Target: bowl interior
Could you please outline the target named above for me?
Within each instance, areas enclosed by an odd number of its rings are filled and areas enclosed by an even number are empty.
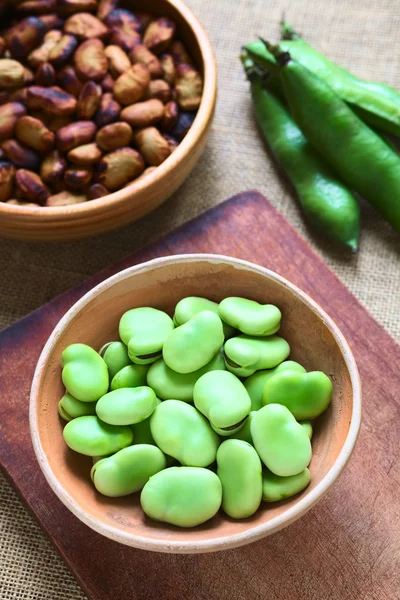
[[[75,513],[84,512],[86,522],[96,523],[95,529],[107,528],[125,536],[125,542],[135,545],[134,536],[146,537],[148,542],[169,543],[202,542],[244,533],[281,515],[301,499],[311,494],[334,464],[349,432],[353,406],[351,378],[341,348],[318,311],[288,285],[267,272],[222,261],[199,258],[148,264],[136,270],[127,270],[90,294],[84,306],[74,308],[54,334],[39,364],[32,398],[35,412],[33,435],[37,435],[36,451],[39,443],[39,461],[49,463],[44,466],[46,475],[56,492],[73,508]],[[91,460],[68,449],[62,438],[63,421],[57,415],[57,404],[64,391],[61,380],[60,356],[63,349],[71,343],[86,343],[98,349],[106,342],[117,338],[118,322],[123,312],[131,308],[149,305],[166,311],[172,315],[176,302],[188,295],[199,295],[218,301],[229,295],[243,296],[265,303],[273,303],[279,306],[283,314],[281,335],[289,341],[292,350],[290,358],[299,361],[308,370],[322,370],[332,378],[334,385],[333,400],[330,407],[316,422],[313,440],[313,456],[310,468],[312,476],[311,484],[303,493],[286,501],[271,505],[263,504],[258,512],[251,518],[239,521],[231,520],[221,513],[201,527],[185,530],[152,521],[144,516],[139,503],[139,494],[119,499],[109,499],[98,494],[90,482]]]

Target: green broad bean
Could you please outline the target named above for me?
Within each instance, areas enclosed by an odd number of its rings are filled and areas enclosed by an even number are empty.
[[[224,342],[224,338],[222,322],[218,315],[211,311],[202,311],[187,322],[173,330],[165,341],[163,349],[163,358],[168,367],[179,373],[185,374],[194,372],[205,366],[218,353]]]
[[[147,373],[149,369],[149,365],[135,364],[129,364],[117,372],[114,376],[111,382],[111,391],[122,388],[132,388],[146,385]]]
[[[155,392],[159,397],[165,400],[174,399],[192,403],[194,386],[196,382],[201,376],[207,372],[215,370],[225,370],[225,361],[220,351],[210,362],[198,370],[191,373],[182,374],[174,371],[166,365],[165,361],[161,359],[152,364],[147,375],[147,383]]]
[[[96,406],[96,413],[101,420],[111,425],[131,425],[142,421],[150,416],[155,410],[157,403],[157,399],[153,390],[147,386],[142,386],[134,388],[122,388],[109,392],[100,398]]]
[[[275,368],[256,372],[244,381],[244,385],[250,397],[252,404],[252,410],[258,410],[263,407],[262,398],[262,392],[266,382],[277,373],[284,371],[293,371],[301,373],[306,373],[306,370],[298,363],[294,361],[284,361]]]
[[[207,310],[214,312],[221,317],[225,339],[232,337],[235,333],[235,328],[224,322],[219,312],[219,307],[218,303],[205,298],[192,296],[184,298],[176,305],[173,319],[176,326],[178,326],[183,324],[190,320],[192,317],[201,312]]]
[[[278,404],[269,404],[256,412],[251,424],[251,433],[255,448],[264,464],[269,470],[278,475],[285,477],[298,474],[309,465],[311,458],[311,444],[306,431],[295,419],[292,414],[285,406]]]
[[[109,374],[110,382],[117,372],[118,372],[126,366],[131,364],[131,361],[129,357],[127,347],[124,343],[117,341],[106,343],[100,350],[99,353],[107,365]]]
[[[253,375],[257,370],[270,369],[278,365],[287,358],[290,352],[289,344],[282,338],[274,335],[269,337],[263,338],[242,334],[227,341],[224,346],[224,351],[226,366],[229,371],[240,377],[247,377]]]
[[[275,502],[286,499],[300,492],[306,488],[310,481],[310,472],[308,468],[306,468],[302,471],[295,475],[284,477],[279,476],[266,469],[262,472],[262,500],[265,502]]]
[[[66,392],[59,402],[58,407],[58,412],[61,417],[66,421],[70,421],[75,418],[86,415],[96,415],[96,403],[80,402],[82,401],[78,400],[70,394]]]
[[[313,427],[311,421],[307,420],[300,422],[300,423],[307,433],[308,436],[310,440],[312,439],[313,431]]]
[[[109,383],[109,377],[107,365],[98,353],[92,348],[84,344],[72,344],[65,349],[62,353],[61,359],[62,373],[62,380],[67,390],[67,392],[82,402],[92,402],[96,401],[108,391]]]
[[[153,519],[181,527],[194,527],[211,519],[218,511],[221,505],[222,497],[222,488],[221,483],[217,475],[208,469],[189,467],[172,467],[162,471],[151,477],[142,490],[140,499],[142,508],[146,515]]]
[[[260,505],[262,497],[262,467],[260,459],[255,449],[245,441],[230,439],[223,442],[217,451],[217,474],[222,484],[222,508],[227,515],[236,519],[243,519],[251,516],[256,512]]]
[[[199,378],[194,387],[194,404],[199,411],[204,414],[214,427],[218,430],[224,430],[228,435],[245,421],[250,412],[251,406],[250,398],[242,382],[234,375],[227,371],[211,371]]]
[[[119,497],[129,495],[142,489],[151,476],[166,468],[166,458],[162,451],[154,445],[142,444],[127,447],[119,451],[115,454],[107,458],[102,459],[94,464],[91,470],[91,478],[98,492],[109,497]]]
[[[156,445],[156,444],[151,433],[150,424],[151,416],[139,422],[132,425],[131,426],[134,436],[133,441],[133,445],[140,444],[147,444]],[[156,408],[162,401],[156,396]]]
[[[262,394],[262,400],[264,405],[273,404],[281,404],[287,407],[297,420],[302,420],[314,418],[318,416],[328,408],[332,395],[332,383],[328,376],[323,373],[318,371],[308,373],[284,372],[275,374],[264,386]]]
[[[72,450],[82,454],[94,457],[110,455],[118,451],[131,444],[133,439],[133,432],[129,426],[119,427],[102,422],[97,416],[83,416],[72,420],[65,425],[63,432],[63,436],[66,443]]]
[[[252,410],[243,425],[240,429],[229,436],[229,439],[235,439],[244,441],[254,446],[251,434],[251,424],[254,417],[257,411]]]
[[[219,304],[219,313],[221,318],[233,327],[239,329],[242,333],[254,336],[268,336],[274,334],[279,330],[281,321],[281,312],[275,305],[269,304],[263,305],[255,301],[239,297],[227,297]]]
[[[137,364],[148,364],[154,362],[161,357],[163,345],[166,339],[170,334],[174,328],[174,324],[171,318],[163,311],[149,307],[142,307],[129,310],[124,313],[120,320],[119,327],[119,334],[122,340],[128,347],[128,352],[130,360]]]
[[[165,453],[175,458],[183,465],[197,467],[206,467],[214,462],[219,444],[219,438],[203,415],[192,405],[176,400],[167,400],[159,404],[151,417],[150,424],[151,433],[158,447]]]

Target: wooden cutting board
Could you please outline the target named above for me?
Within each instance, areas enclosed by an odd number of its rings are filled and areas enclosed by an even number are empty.
[[[400,348],[352,295],[280,214],[258,192],[245,192],[200,216],[158,242],[142,249],[29,315],[0,334],[0,461],[9,478],[56,547],[89,597],[95,600],[243,600],[394,600],[400,598],[400,438],[399,383]],[[28,420],[29,389],[36,362],[48,336],[64,312],[90,288],[121,269],[163,255],[201,252],[225,254],[252,261],[276,271],[310,294],[334,319],[349,341],[358,362],[363,384],[363,426],[355,452],[343,475],[325,498],[304,517],[283,531],[249,546],[216,554],[194,555],[166,555],[131,549],[102,537],[78,521],[57,499],[45,481],[31,448]]]

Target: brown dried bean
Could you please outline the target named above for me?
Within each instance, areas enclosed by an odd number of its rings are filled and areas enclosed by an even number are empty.
[[[105,53],[107,57],[109,64],[109,70],[112,76],[112,77],[116,78],[129,69],[131,65],[131,61],[127,55],[119,46],[114,45],[110,45],[105,48]]]
[[[131,143],[132,137],[132,129],[126,122],[118,122],[107,125],[98,131],[96,137],[96,143],[102,150],[109,151],[121,147],[127,146]]]
[[[102,93],[101,87],[92,81],[88,81],[88,82],[84,84],[78,99],[77,110],[77,114],[78,118],[85,120],[91,119],[94,115],[100,105]]]
[[[98,6],[97,16],[101,21],[105,20],[108,15],[114,10],[116,9],[118,4],[118,0],[100,0]]]
[[[143,102],[138,102],[129,106],[128,106],[121,111],[121,120],[125,121],[133,127],[146,127],[155,124],[163,118],[164,112],[164,105],[159,99],[151,99]]]
[[[79,79],[74,68],[70,66],[67,66],[57,73],[56,76],[57,83],[67,92],[75,97],[78,97],[83,87],[83,83]]]
[[[102,153],[100,149],[96,143],[84,144],[86,145],[79,146],[68,152],[67,158],[72,163],[84,166],[90,166],[94,164],[100,160]]]
[[[94,120],[99,128],[118,120],[120,113],[121,109],[121,105],[114,100],[112,93],[105,93],[102,97],[98,111],[95,114]]]
[[[102,89],[105,93],[111,93],[113,92],[114,84],[114,80],[109,72],[100,82],[99,82]]]
[[[172,92],[170,87],[167,82],[161,79],[155,79],[150,82],[146,91],[145,96],[146,99],[151,99],[153,98],[158,99],[165,104],[166,103],[171,100]]]
[[[43,205],[50,194],[49,191],[37,173],[24,169],[18,169],[15,178],[17,188],[23,198],[31,202],[34,202]]]
[[[15,102],[19,103],[24,104],[26,103],[27,95],[27,88],[23,87],[14,90],[10,92],[9,98],[9,102]]]
[[[24,105],[20,103],[15,102],[11,102],[0,106],[0,140],[4,140],[11,137],[13,134],[15,126],[17,122],[20,117],[26,114],[26,110]]]
[[[92,185],[91,185],[88,191],[87,196],[89,200],[97,199],[98,198],[103,197],[109,194],[109,191],[102,185],[97,183]]]
[[[52,49],[49,54],[48,61],[52,63],[55,67],[59,67],[63,65],[69,61],[76,49],[78,45],[78,41],[76,37],[69,34],[65,34],[56,44]]]
[[[9,139],[2,143],[2,148],[8,159],[10,160],[18,167],[30,169],[38,169],[40,163],[40,159],[36,152],[20,144],[17,140],[12,138],[13,139]]]
[[[46,206],[49,207],[65,206],[78,204],[87,201],[87,197],[85,195],[72,193],[66,190],[64,190],[59,193],[49,196],[46,201]]]
[[[0,202],[5,202],[10,198],[13,188],[16,170],[14,166],[9,163],[5,162],[0,162]]]
[[[170,47],[168,52],[172,55],[175,65],[185,64],[192,65],[193,62],[189,54],[186,49],[185,45],[179,40],[173,40]]]
[[[122,147],[104,156],[97,166],[96,181],[111,191],[117,190],[129,181],[136,178],[145,169],[145,164],[141,155],[135,150],[129,147]]]
[[[160,63],[162,67],[163,71],[163,77],[166,82],[172,87],[175,81],[176,71],[174,60],[171,54],[162,54],[160,58]]]
[[[7,47],[13,58],[23,58],[29,55],[33,49],[39,45],[46,31],[46,27],[40,19],[36,17],[27,17],[8,30],[5,36]]]
[[[18,140],[27,146],[41,152],[48,152],[52,150],[54,146],[55,136],[43,123],[42,121],[30,116],[22,116],[17,122],[15,130],[15,134]]]
[[[64,173],[66,166],[66,162],[61,153],[57,150],[53,150],[53,151],[45,156],[40,169],[40,176],[44,182],[51,185],[55,183],[59,183],[63,178]]]
[[[84,187],[89,184],[92,178],[92,170],[81,167],[70,167],[65,171],[64,176],[64,181],[68,188],[70,188],[73,190],[78,190]]]
[[[196,113],[186,112],[180,111],[179,113],[178,120],[175,126],[169,133],[173,136],[180,141],[183,139],[192,125],[196,116]]]
[[[26,0],[18,4],[17,9],[18,13],[29,15],[35,15],[48,14],[56,9],[56,0]]]
[[[175,101],[170,101],[165,105],[160,127],[163,132],[168,132],[174,128],[178,121],[179,114],[179,110],[178,105]]]
[[[10,89],[15,88],[20,86],[24,83],[25,77],[25,69],[21,63],[15,60],[11,59],[2,58],[0,61],[0,88],[5,89]]]
[[[68,18],[64,25],[64,32],[74,35],[81,39],[88,39],[95,38],[104,39],[108,33],[108,29],[103,22],[90,13],[80,12],[82,13],[77,13]]]
[[[36,84],[40,86],[45,87],[53,86],[55,82],[56,77],[54,67],[49,63],[42,63],[38,68],[36,72]]]
[[[133,49],[133,47],[141,41],[141,37],[138,32],[141,28],[141,22],[131,11],[124,9],[115,9],[107,15],[104,22],[110,30],[110,43],[121,47],[128,52]]]
[[[57,146],[60,150],[66,152],[81,145],[86,144],[92,141],[96,133],[97,127],[92,121],[85,120],[87,121],[76,121],[58,130],[56,134]]]
[[[197,110],[201,102],[203,87],[203,81],[201,75],[195,68],[190,65],[184,64],[180,64],[177,68],[175,87],[178,105],[185,111],[192,111]]]
[[[91,79],[95,81],[101,81],[107,73],[108,69],[108,61],[104,51],[104,44],[98,39],[90,39],[83,42],[76,51],[74,57],[74,62],[77,73],[82,79],[87,80]]]
[[[156,79],[163,76],[163,69],[161,65],[160,61],[146,46],[142,44],[137,44],[133,49],[130,55],[133,63],[140,63],[144,65],[148,68],[151,77]]]
[[[67,116],[73,113],[76,109],[76,100],[72,95],[67,93],[63,90],[56,86],[52,86],[47,88],[38,86],[32,86],[27,89],[27,96],[26,103],[29,109],[40,109],[58,116]]]
[[[64,21],[59,15],[55,14],[49,14],[47,15],[43,15],[39,17],[38,18],[44,26],[46,30],[47,31],[48,31],[61,28],[63,25]]]
[[[176,27],[175,22],[168,18],[164,17],[160,17],[152,21],[148,26],[143,37],[143,44],[149,48],[153,52],[158,55],[165,51],[169,45],[175,33]]]
[[[43,42],[39,47],[34,50],[28,55],[27,60],[31,67],[36,68],[42,64],[48,62],[50,52],[59,41],[62,37],[62,33],[57,30],[51,30],[45,34]]]
[[[24,80],[23,82],[26,87],[35,81],[35,75],[33,71],[27,68],[25,68],[24,71]]]
[[[154,127],[149,127],[137,131],[134,135],[134,141],[147,164],[151,166],[159,166],[171,153],[169,144],[160,132]]]
[[[117,101],[124,105],[131,104],[141,99],[145,93],[150,81],[150,74],[148,68],[139,63],[131,67],[115,81],[114,88],[114,95]]]
[[[61,14],[66,15],[71,14],[78,12],[94,12],[97,8],[97,0],[58,0],[58,8]]]

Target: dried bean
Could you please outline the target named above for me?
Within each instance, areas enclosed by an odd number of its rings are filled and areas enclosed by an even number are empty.
[[[86,169],[82,167],[71,167],[66,170],[64,174],[64,181],[68,188],[72,188],[72,190],[78,190],[84,187],[89,184],[92,178],[92,172],[90,169]]]
[[[149,48],[153,52],[158,55],[165,51],[168,47],[175,33],[176,25],[170,18],[162,17],[152,21],[148,26],[143,37],[143,44]]]
[[[143,44],[137,44],[133,49],[130,55],[133,63],[140,63],[144,65],[148,68],[151,77],[155,79],[163,77],[163,69],[159,59]]]
[[[84,121],[80,121],[74,122],[58,130],[56,136],[58,149],[65,152],[84,144],[86,144],[92,141],[95,135],[97,128],[95,124],[91,121],[88,120]]]
[[[77,106],[77,114],[78,118],[82,119],[87,120],[92,118],[99,107],[101,101],[102,91],[99,85],[92,81],[88,81],[83,87],[80,93]]]
[[[0,60],[0,88],[5,89],[10,89],[15,88],[20,86],[24,83],[25,77],[25,70],[22,64],[16,60],[4,58]]]
[[[41,165],[40,172],[41,179],[46,183],[52,185],[58,182],[63,179],[64,172],[66,167],[66,162],[62,154],[57,150],[55,150],[50,153],[46,155]]]
[[[59,193],[49,196],[46,201],[46,206],[51,207],[72,205],[79,204],[87,201],[86,195],[70,193],[72,192],[65,190]]]
[[[100,20],[90,13],[81,12],[75,14],[67,19],[64,26],[64,32],[74,35],[81,39],[86,39],[95,38],[104,39],[108,33],[108,29],[101,20]]]
[[[141,99],[145,93],[150,81],[150,74],[148,68],[141,64],[136,64],[131,67],[115,81],[114,88],[114,95],[117,101],[124,105],[131,104]]]
[[[15,132],[17,139],[24,144],[29,147],[40,152],[48,152],[53,149],[55,140],[55,135],[44,125],[42,121],[31,116],[22,116],[18,121],[16,125]]]
[[[125,148],[120,148],[104,156],[97,166],[97,170],[96,181],[111,191],[118,189],[131,180],[136,178],[144,170],[145,166],[142,156],[135,150],[126,146]]]
[[[40,163],[40,159],[36,152],[21,145],[16,139],[10,139],[2,143],[2,148],[6,156],[10,160],[18,167],[30,169],[38,169]]]
[[[136,132],[134,136],[134,141],[147,164],[151,166],[159,166],[171,153],[169,143],[155,127],[147,127]]]
[[[114,45],[110,45],[105,48],[105,53],[108,59],[109,63],[109,70],[113,78],[117,78],[127,70],[131,67],[131,62],[128,56],[119,46]]]
[[[109,191],[102,185],[97,183],[92,185],[91,185],[88,191],[87,195],[89,200],[92,200],[98,198],[103,197],[109,194]]]
[[[55,77],[56,79],[54,67],[49,63],[42,63],[38,68],[36,72],[36,84],[40,86],[45,87],[53,86],[55,83]]]
[[[70,66],[67,66],[57,73],[56,78],[58,83],[63,89],[74,97],[78,97],[83,87],[83,83],[79,80],[74,68]]]
[[[65,92],[57,86],[53,86],[48,88],[37,86],[30,86],[27,91],[27,98],[26,103],[29,109],[40,109],[58,116],[68,116],[74,112],[76,108],[76,99],[71,95]]]
[[[96,143],[102,150],[109,151],[120,147],[127,146],[131,143],[132,137],[132,128],[126,123],[122,122],[118,122],[107,125],[98,131],[96,137]]]
[[[153,125],[163,119],[164,115],[164,105],[159,99],[152,99],[142,102],[138,102],[124,108],[121,112],[121,119],[127,122],[133,127],[145,127]]]
[[[78,41],[76,37],[69,34],[65,34],[55,45],[51,50],[49,54],[48,61],[56,67],[60,67],[69,61],[74,53],[78,45]]]
[[[10,198],[13,188],[15,176],[16,171],[14,166],[9,163],[5,162],[0,162],[0,202],[5,202]]]
[[[104,51],[104,44],[98,39],[90,39],[83,42],[76,51],[74,57],[74,62],[77,73],[82,79],[87,80],[101,81],[107,73],[108,69],[108,61]]]
[[[26,110],[23,104],[16,102],[10,102],[0,106],[0,140],[4,140],[9,138],[13,135],[15,126],[17,122],[20,117],[26,114]]]
[[[159,99],[161,102],[166,103],[170,101],[172,95],[172,91],[170,87],[167,82],[161,79],[151,80],[148,86],[145,96],[145,98],[150,99]]]
[[[43,205],[46,201],[49,195],[50,195],[48,190],[39,176],[34,172],[24,169],[19,169],[16,174],[15,179],[17,188],[23,198],[31,202],[34,202]]]
[[[69,151],[67,156],[69,161],[76,164],[84,166],[90,166],[96,163],[101,159],[102,153],[100,149],[96,143],[84,144],[86,145],[79,146]]]

